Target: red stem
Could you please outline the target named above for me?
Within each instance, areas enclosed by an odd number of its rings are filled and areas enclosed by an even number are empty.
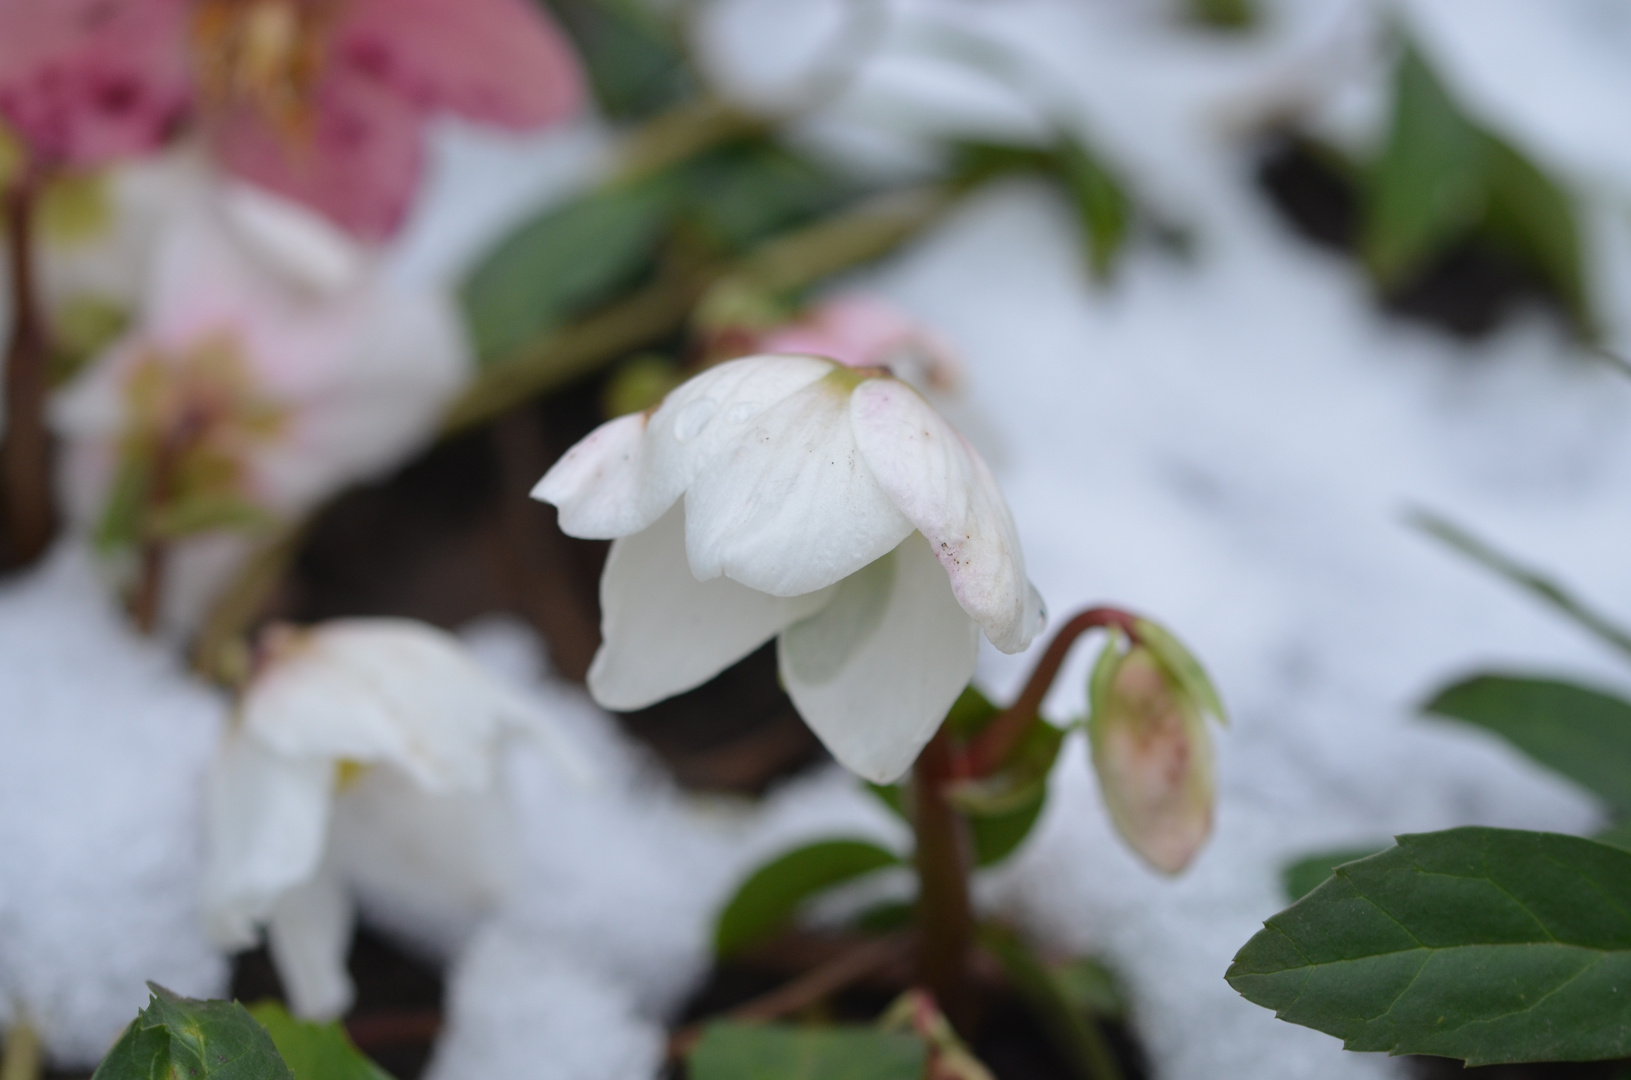
[[[944,728],[925,746],[914,767],[914,825],[919,886],[917,919],[919,935],[918,979],[932,994],[953,1024],[967,1033],[973,1020],[968,967],[975,930],[969,888],[972,847],[965,819],[947,799],[944,790],[956,777],[957,752]]]
[[[1054,682],[1071,647],[1081,635],[1095,628],[1118,628],[1134,641],[1138,640],[1136,629],[1137,617],[1120,609],[1100,606],[1088,609],[1070,618],[1055,634],[1019,697],[984,728],[967,746],[964,765],[969,774],[976,777],[987,776],[1001,766],[1018,745],[1039,713],[1042,702]]]
[[[51,445],[43,411],[47,394],[46,339],[36,301],[33,220],[37,178],[27,167],[4,194],[4,212],[8,239],[13,328],[6,356],[5,379],[6,423],[0,442],[0,498],[6,532],[6,563],[12,566],[26,565],[39,557],[48,545],[56,525],[51,486]]]

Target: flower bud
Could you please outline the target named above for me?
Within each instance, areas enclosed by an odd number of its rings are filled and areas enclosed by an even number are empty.
[[[1223,720],[1215,694],[1198,664],[1169,634],[1140,621],[1140,642],[1131,645],[1117,632],[1097,661],[1090,685],[1091,716],[1089,730],[1094,765],[1104,799],[1119,832],[1139,856],[1159,870],[1173,875],[1187,866],[1211,832],[1215,794],[1212,749],[1204,718],[1209,714]]]

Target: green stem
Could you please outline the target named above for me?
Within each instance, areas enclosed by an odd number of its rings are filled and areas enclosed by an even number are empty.
[[[13,326],[5,363],[5,430],[0,439],[0,490],[6,534],[6,562],[13,566],[31,564],[45,551],[55,530],[55,515],[51,481],[50,439],[44,416],[47,392],[46,339],[38,310],[34,269],[34,211],[38,180],[27,167],[4,195]]]
[[[919,884],[917,924],[919,933],[918,978],[953,1024],[966,1033],[972,1021],[973,1004],[967,968],[975,932],[969,886],[971,847],[967,823],[946,797],[945,788],[955,777],[956,753],[949,736],[942,728],[925,747],[914,766],[914,802],[915,858]]]

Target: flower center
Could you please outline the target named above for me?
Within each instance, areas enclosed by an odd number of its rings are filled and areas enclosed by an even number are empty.
[[[337,0],[199,0],[193,23],[194,56],[206,104],[219,108],[237,104],[248,105],[286,134],[297,135],[309,130],[312,94],[323,64],[327,32]]]

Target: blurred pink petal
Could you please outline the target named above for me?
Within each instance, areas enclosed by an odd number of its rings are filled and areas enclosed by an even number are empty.
[[[834,298],[816,306],[799,320],[767,332],[759,339],[758,352],[818,355],[852,367],[892,367],[910,381],[922,381],[937,389],[951,388],[961,380],[961,367],[949,345],[931,330],[894,306],[872,297],[853,294]]]
[[[155,148],[171,134],[190,105],[192,93],[185,43],[188,11],[185,0],[0,0],[0,119],[22,137],[38,161],[86,167]]]
[[[311,97],[307,123],[294,129],[243,99],[219,111],[211,125],[218,150],[227,167],[247,179],[313,207],[352,233],[367,239],[385,239],[401,225],[416,192],[423,163],[423,124],[434,113],[448,112],[517,129],[546,125],[577,111],[583,95],[580,69],[564,38],[538,7],[521,0],[348,0],[332,26],[312,30],[328,37]]]

